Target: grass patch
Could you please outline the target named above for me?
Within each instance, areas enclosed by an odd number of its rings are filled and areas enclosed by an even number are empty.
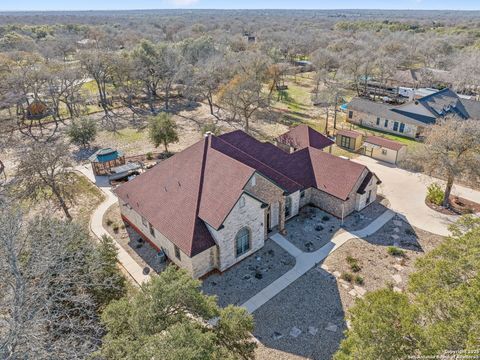
[[[405,255],[405,251],[395,246],[389,246],[387,250],[390,255],[395,256],[404,257]]]

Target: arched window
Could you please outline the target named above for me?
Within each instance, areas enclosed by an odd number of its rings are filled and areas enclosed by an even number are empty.
[[[250,247],[250,232],[249,228],[245,227],[238,232],[235,238],[236,252],[236,257],[238,257],[244,254],[249,251]]]

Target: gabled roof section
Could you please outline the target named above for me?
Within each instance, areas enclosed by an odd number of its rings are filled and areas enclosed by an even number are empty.
[[[304,124],[301,124],[288,131],[287,133],[283,134],[276,138],[278,142],[286,145],[291,146],[296,150],[299,150],[308,147],[313,147],[321,150],[325,148],[334,144],[332,140],[308,126]]]
[[[136,178],[118,187],[115,191],[119,198],[126,202],[138,213],[149,221],[155,229],[159,231],[189,256],[193,256],[215,245],[214,241],[204,223],[198,219],[197,213],[201,199],[201,185],[205,171],[205,161],[208,145],[206,140],[202,140],[170,158],[160,163]]]
[[[390,149],[395,151],[399,151],[402,148],[406,146],[407,145],[391,140],[375,136],[367,136],[364,141],[364,142],[379,146],[385,148]]]
[[[444,117],[450,115],[459,117],[465,119],[469,118],[469,115],[464,106],[461,100],[456,93],[448,88],[445,89],[430,95],[424,97],[416,100],[421,104],[428,110],[437,118],[440,117]]]

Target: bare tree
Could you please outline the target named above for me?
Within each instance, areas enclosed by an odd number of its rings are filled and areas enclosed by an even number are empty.
[[[68,146],[63,143],[52,144],[34,143],[26,152],[22,154],[18,168],[15,177],[19,188],[18,192],[19,196],[34,200],[47,199],[52,199],[63,211],[67,219],[71,220],[72,216],[69,212],[69,206],[74,200],[75,191],[71,174],[71,161]]]
[[[115,266],[115,251],[102,245],[100,249],[96,249],[85,231],[75,224],[52,219],[47,217],[39,218],[26,222],[21,214],[12,207],[0,207],[0,309],[0,359],[81,359],[86,358],[99,347],[104,330],[100,323],[99,310],[113,298],[118,299],[124,292],[124,283],[119,280],[121,276]]]
[[[440,121],[429,129],[425,140],[425,146],[418,152],[414,154],[414,159],[423,166],[426,171],[430,173],[441,177],[446,180],[445,192],[443,202],[443,207],[448,207],[450,194],[456,177],[467,174],[475,176],[480,176],[480,126],[477,120],[467,120],[456,118],[449,118]]]

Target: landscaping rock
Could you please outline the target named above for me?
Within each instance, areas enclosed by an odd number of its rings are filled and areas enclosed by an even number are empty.
[[[293,338],[297,338],[302,332],[298,327],[294,326],[291,330],[290,332],[290,336],[295,337]]]
[[[401,291],[403,290],[397,287],[393,287],[393,291],[399,293],[403,292]]]
[[[338,326],[332,323],[328,323],[327,328],[326,326],[325,330],[333,332],[337,332],[338,328]]]
[[[367,291],[366,290],[365,288],[355,285],[354,284],[354,289],[358,295],[363,296],[365,295]]]
[[[393,266],[396,270],[400,272],[404,270],[404,267],[402,265],[398,264],[394,264]]]
[[[315,336],[318,332],[318,328],[312,327],[314,326],[309,326],[308,329],[308,333],[313,336]]]
[[[395,234],[392,234],[391,237],[392,239],[397,240],[400,238],[399,235]]]
[[[392,276],[393,280],[398,284],[402,282],[402,278],[401,275],[397,274],[393,275]]]
[[[336,278],[340,278],[341,277],[341,273],[338,271],[334,271],[333,274],[335,277]]]
[[[284,337],[284,335],[280,333],[275,331],[273,334],[273,336],[272,336],[274,340],[278,340]]]
[[[397,233],[400,232],[400,228],[396,227],[392,230]]]
[[[353,289],[347,293],[354,297],[357,297],[358,296],[357,292]]]
[[[398,227],[401,227],[403,225],[403,221],[399,220],[393,220],[393,224]]]

